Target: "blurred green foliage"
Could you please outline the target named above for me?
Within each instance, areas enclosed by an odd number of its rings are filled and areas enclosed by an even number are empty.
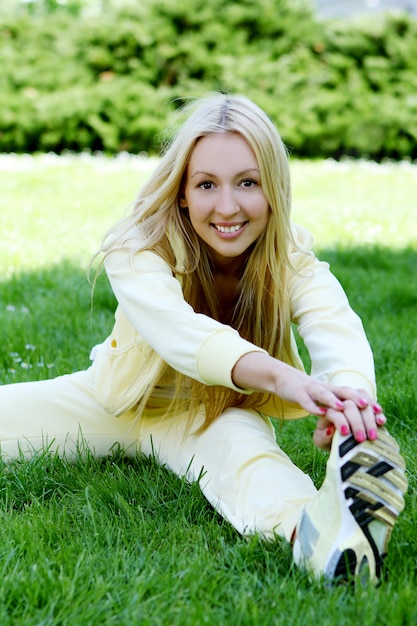
[[[376,159],[417,158],[417,20],[404,14],[373,15],[371,19],[320,22],[315,19],[309,2],[301,0],[218,0],[148,0],[135,3],[103,3],[103,10],[82,13],[83,0],[38,0],[0,16],[0,151],[13,152],[101,150],[110,153],[125,150],[131,152],[157,152],[161,134],[174,110],[186,99],[217,90],[244,93],[264,108],[277,125],[289,149],[298,156],[366,156]]]

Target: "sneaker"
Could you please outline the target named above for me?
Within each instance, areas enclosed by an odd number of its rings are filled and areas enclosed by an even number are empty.
[[[393,527],[398,516],[404,507],[404,494],[407,488],[407,480],[405,476],[405,464],[396,442],[385,429],[378,429],[378,440],[358,443],[351,434],[343,438],[336,431],[327,465],[325,480],[317,495],[306,505],[297,528],[293,548],[293,554],[295,563],[311,572],[316,577],[324,576],[329,579],[352,580],[352,576],[378,583],[382,573],[382,566]]]

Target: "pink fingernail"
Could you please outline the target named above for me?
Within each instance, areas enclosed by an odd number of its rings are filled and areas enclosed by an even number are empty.
[[[379,415],[376,417],[376,421],[378,425],[382,425],[386,423],[386,417],[383,415]]]
[[[382,408],[377,404],[373,404],[373,406],[372,407],[375,413],[380,413],[382,412]]]
[[[360,398],[358,401],[359,405],[364,408],[368,406],[368,402],[364,398]]]
[[[327,436],[331,436],[333,433],[333,428],[329,427],[326,430],[326,434]]]
[[[321,414],[324,415],[326,415],[327,411],[328,410],[324,407],[320,407],[320,409],[319,409]]]
[[[377,433],[375,429],[371,429],[368,434],[368,438],[371,440],[376,440],[377,438]]]
[[[355,435],[355,437],[356,441],[361,442],[365,441],[366,437],[364,433],[361,431],[357,431]]]
[[[342,409],[344,408],[344,406],[343,402],[342,402],[338,400],[337,399],[336,404],[337,408]]]
[[[340,431],[342,436],[346,436],[349,432],[349,430],[347,426],[346,425],[342,425]]]

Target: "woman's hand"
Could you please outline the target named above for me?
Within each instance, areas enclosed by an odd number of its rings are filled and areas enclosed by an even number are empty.
[[[313,435],[313,440],[316,446],[324,450],[330,450],[331,444],[336,428],[342,435],[346,435],[352,432],[355,438],[359,442],[363,441],[367,438],[374,441],[377,437],[378,427],[383,426],[386,422],[386,418],[382,411],[381,407],[376,403],[362,390],[352,390],[359,394],[361,402],[359,406],[353,402],[346,400],[344,410],[340,411],[335,414],[329,409],[324,417],[320,417],[316,425],[316,429]]]
[[[237,362],[231,375],[236,386],[266,393],[273,393],[285,400],[296,403],[309,413],[320,417],[314,437],[317,446],[326,449],[330,446],[335,428],[343,435],[352,433],[357,441],[377,439],[377,428],[387,422],[381,408],[365,391],[343,386],[338,386],[322,382],[264,353],[252,352],[241,357]]]

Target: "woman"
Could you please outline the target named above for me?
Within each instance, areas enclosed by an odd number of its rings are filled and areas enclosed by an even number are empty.
[[[95,455],[107,454],[115,443],[122,444],[128,453],[154,454],[176,474],[198,481],[209,502],[242,534],[258,532],[267,537],[278,535],[293,543],[294,561],[317,576],[347,577],[369,571],[370,578],[377,581],[392,528],[403,507],[404,465],[396,444],[383,427],[386,419],[376,401],[373,360],[360,320],[350,308],[346,296],[326,264],[313,257],[310,234],[290,222],[291,195],[288,161],[280,135],[263,111],[245,97],[215,94],[193,105],[140,194],[130,215],[112,228],[102,244],[104,265],[118,302],[113,331],[104,343],[94,349],[92,368],[55,379],[0,387],[2,453],[8,458],[46,444],[61,453],[72,454],[81,436]],[[297,468],[277,444],[270,418],[297,418],[310,414],[319,417],[314,439],[318,446],[331,449],[325,480],[318,493],[310,477]],[[311,376],[304,373],[290,324],[296,324],[312,360]]]

